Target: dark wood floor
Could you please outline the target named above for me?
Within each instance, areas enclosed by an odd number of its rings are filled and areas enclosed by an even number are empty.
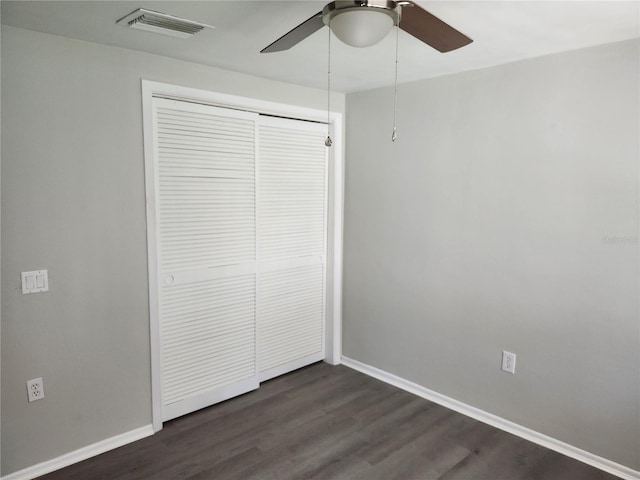
[[[42,477],[47,480],[131,480],[142,479],[165,480],[243,479],[345,479],[368,480],[414,479],[515,480],[523,479],[572,480],[616,479],[613,476],[454,412],[345,367],[319,363],[262,384],[259,390],[166,423],[163,430],[155,435]]]

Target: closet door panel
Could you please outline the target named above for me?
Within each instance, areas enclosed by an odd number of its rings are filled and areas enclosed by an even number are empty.
[[[166,99],[154,99],[157,170],[158,248],[162,394],[163,421],[256,388],[258,384],[256,358],[256,208],[255,183],[256,115]]]
[[[327,149],[324,143],[326,127],[319,124],[285,119],[261,118],[259,130],[258,189],[258,347],[260,379],[264,380],[324,358],[325,284],[327,178]]]

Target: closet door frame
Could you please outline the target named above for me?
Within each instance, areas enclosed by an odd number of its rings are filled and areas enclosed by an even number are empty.
[[[227,108],[283,117],[317,122],[327,124],[327,110],[314,109],[237,96],[157,82],[141,79],[142,95],[147,227],[149,291],[152,419],[153,431],[162,430],[160,331],[159,303],[158,292],[159,282],[157,224],[157,179],[155,175],[153,116],[153,97],[183,100]],[[325,361],[333,365],[341,364],[342,342],[342,261],[344,162],[343,121],[341,112],[330,111],[329,116],[329,129],[333,142],[329,155],[328,180],[326,286]]]

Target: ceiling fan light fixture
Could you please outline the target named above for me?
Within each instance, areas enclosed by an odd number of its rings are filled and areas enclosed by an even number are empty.
[[[330,20],[330,27],[333,33],[343,42],[354,47],[369,47],[381,41],[389,32],[393,27],[395,23],[393,16],[386,10],[374,8],[357,8],[344,11],[337,11]]]
[[[337,0],[329,3],[320,11],[298,25],[263,49],[261,53],[281,52],[296,45],[325,26],[329,26],[339,39],[350,45],[361,47],[372,45],[381,40],[395,26],[437,50],[444,53],[460,48],[472,42],[473,40],[409,0]]]

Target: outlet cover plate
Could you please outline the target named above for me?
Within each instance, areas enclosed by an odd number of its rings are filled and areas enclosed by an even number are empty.
[[[502,351],[502,370],[511,374],[515,374],[516,354],[506,351]]]
[[[28,381],[27,384],[28,397],[29,403],[44,398],[43,380],[41,376],[40,378],[33,379]]]

